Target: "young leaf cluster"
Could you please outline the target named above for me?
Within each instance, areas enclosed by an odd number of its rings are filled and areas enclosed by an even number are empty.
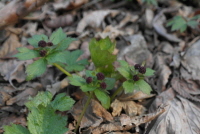
[[[94,71],[92,71],[86,70],[86,78],[80,77],[82,76],[74,75],[69,78],[71,84],[75,86],[79,86],[83,92],[94,92],[94,93],[97,98],[101,103],[103,107],[108,108],[109,108],[110,104],[110,98],[107,91],[108,90],[114,89],[113,88],[115,84],[115,80],[114,78],[110,78],[106,77],[101,80],[99,80],[97,74],[101,74]],[[90,78],[90,82],[87,81],[88,78]],[[104,85],[106,86],[101,86]]]
[[[125,91],[125,93],[129,93],[134,91],[132,90],[140,90],[147,94],[151,94],[150,93],[152,90],[150,86],[147,82],[144,81],[144,77],[147,76],[151,76],[153,75],[155,71],[149,68],[146,68],[145,74],[144,72],[140,73],[141,71],[137,69],[136,70],[134,66],[130,66],[126,61],[120,60],[119,62],[121,66],[118,68],[117,69],[120,74],[125,78],[126,78],[126,82],[125,80],[122,85]],[[137,76],[137,80],[135,77],[133,76]]]
[[[27,66],[26,70],[27,76],[27,80],[30,80],[43,74],[46,70],[48,64],[52,64],[57,63],[65,67],[66,70],[71,71],[79,71],[83,70],[85,65],[88,64],[87,60],[81,60],[77,61],[77,60],[82,53],[80,50],[75,51],[71,52],[66,50],[70,44],[70,43],[74,41],[75,39],[68,37],[66,37],[66,35],[60,27],[59,29],[52,33],[52,34],[49,38],[45,35],[34,35],[33,37],[28,39],[28,43],[34,47],[34,49],[29,49],[25,47],[22,47],[17,49],[19,53],[13,56],[17,57],[20,60],[27,60],[40,57],[40,58],[31,64]]]
[[[52,102],[53,95],[49,92],[40,92],[36,97],[31,99],[31,101],[27,102],[26,105],[30,112],[28,115],[28,129],[20,125],[17,125],[13,124],[10,126],[4,126],[4,130],[5,130],[4,134],[64,134],[68,129],[66,128],[67,122],[67,117],[65,117],[55,113],[56,110],[61,111],[66,111],[70,109],[72,109],[71,108],[75,102],[75,101],[68,96],[65,95],[65,93],[58,94]]]
[[[195,28],[199,25],[199,21],[198,20],[200,19],[200,15],[197,15],[191,18],[185,18],[181,16],[176,16],[172,18],[172,20],[167,23],[167,26],[171,26],[171,31],[175,31],[178,30],[176,31],[180,30],[178,31],[183,32],[187,29],[188,26],[194,29]]]

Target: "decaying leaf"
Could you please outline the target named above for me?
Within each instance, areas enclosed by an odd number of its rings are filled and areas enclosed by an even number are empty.
[[[200,125],[200,118],[199,114],[200,112],[200,108],[198,107],[188,100],[180,96],[174,96],[176,95],[174,91],[172,89],[168,89],[160,94],[155,100],[151,106],[149,111],[155,111],[160,104],[165,104],[169,105],[165,108],[166,111],[162,114],[154,121],[150,123],[147,127],[145,134],[198,134],[200,131],[199,127]]]
[[[90,104],[87,109],[82,120],[80,126],[80,130],[81,128],[90,127],[96,127],[100,125],[104,120],[111,121],[113,120],[113,118],[110,113],[103,108],[100,103],[94,100],[91,100]],[[86,95],[84,98],[77,103],[76,103],[72,109],[72,110],[69,111],[73,116],[75,119],[77,121],[87,100],[87,99]]]
[[[172,8],[174,9],[168,8],[170,9],[164,9],[157,14],[153,20],[153,26],[157,33],[162,36],[169,40],[170,41],[175,42],[179,42],[182,40],[178,38],[175,36],[175,35],[167,33],[167,31],[164,27],[164,23],[166,22],[166,16],[165,18],[164,13],[169,12],[175,11],[178,9],[174,8],[176,9]]]
[[[132,116],[140,115],[144,114],[145,110],[146,111],[145,107],[142,107],[144,106],[138,104],[133,101],[120,101],[116,99],[115,100],[111,105],[112,110],[113,109],[112,115],[114,116],[118,116],[120,115],[122,110],[124,110],[127,115]]]
[[[162,55],[157,54],[155,58],[156,65],[155,69],[157,74],[158,74],[158,80],[156,81],[157,85],[157,90],[158,88],[157,92],[161,92],[165,90],[166,89],[166,85],[168,81],[169,77],[171,74],[172,73],[170,69],[166,64],[163,57],[162,56]]]
[[[104,19],[108,14],[113,13],[118,13],[118,11],[112,10],[100,10],[98,11],[94,11],[90,13],[85,15],[84,17],[79,23],[76,30],[77,32],[82,33],[87,26],[94,27],[92,28],[96,28],[100,27],[101,24]]]
[[[177,78],[173,78],[171,82],[173,90],[174,90],[179,93],[179,94],[185,98],[195,101],[196,101],[200,102],[200,86],[194,81],[190,80],[186,80]]]
[[[200,80],[200,54],[199,49],[200,51],[200,40],[197,41],[197,42],[193,44],[189,47],[184,55],[182,60],[181,63],[186,70],[187,72],[183,72],[182,70],[181,74],[184,78],[189,79]],[[191,76],[189,76],[187,78],[187,73]]]
[[[151,94],[149,95],[142,92],[143,91],[134,90],[134,92],[133,93],[129,93],[125,94],[124,93],[120,95],[117,99],[121,101],[125,101],[138,100],[142,100],[150,98],[154,96],[155,96],[155,94]]]

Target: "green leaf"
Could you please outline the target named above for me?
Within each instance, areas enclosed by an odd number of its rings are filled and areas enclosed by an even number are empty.
[[[30,110],[35,109],[33,108],[40,106],[38,105],[42,105],[46,107],[48,105],[49,105],[53,97],[53,95],[48,91],[44,92],[39,92],[34,98],[30,98],[32,99],[25,104],[28,109]]]
[[[104,73],[106,76],[110,76],[114,71],[114,67],[113,64],[116,60],[116,55],[114,55],[112,54],[115,47],[115,43],[112,43],[110,39],[108,38],[104,38],[106,39],[100,39],[102,40],[98,41],[94,39],[91,40],[89,44],[89,49],[91,54],[91,58],[95,66],[97,71],[100,72]]]
[[[71,43],[76,40],[76,39],[68,37],[66,38],[59,43],[58,44],[56,47],[56,50],[61,51],[62,51],[68,48]]]
[[[82,60],[78,60],[78,58],[84,53],[80,50],[77,50],[72,52],[66,51],[62,53],[64,53],[66,62],[64,62],[68,65],[65,67],[66,70],[70,72],[73,71],[82,71],[88,63],[88,61],[86,59]]]
[[[155,71],[149,68],[146,68],[146,74],[145,72],[144,76],[153,76],[155,72]]]
[[[125,67],[127,67],[128,69],[129,65],[126,61],[122,60],[118,60],[118,61],[120,64],[120,66]]]
[[[85,71],[86,77],[95,77],[93,76],[97,73],[94,73],[94,71],[87,70]]]
[[[189,22],[188,20],[187,25],[193,28],[196,28],[199,24],[199,22],[192,20],[190,21]]]
[[[108,109],[110,106],[110,97],[107,95],[108,94],[103,91],[98,89],[97,89],[95,90],[94,91],[95,95],[97,98],[101,103],[104,108]]]
[[[6,134],[30,134],[30,133],[28,129],[23,127],[24,126],[13,124],[10,126],[5,126],[3,127],[5,132],[3,133]]]
[[[140,79],[140,80],[135,82],[135,83],[143,93],[150,94],[150,93],[152,90],[152,89],[149,84],[144,81],[145,80]]]
[[[123,76],[127,79],[131,79],[131,77],[132,77],[130,68],[124,67],[121,67],[117,68],[117,69],[122,76]]]
[[[29,65],[28,65],[26,69],[27,77],[27,78],[25,79],[30,80],[41,75],[46,71],[47,61],[43,58],[40,59]]]
[[[72,77],[69,77],[70,83],[71,84],[75,86],[80,86],[86,84],[86,80],[83,78],[77,75],[72,75]]]
[[[28,116],[28,129],[29,129],[31,134],[64,134],[68,129],[66,128],[67,122],[67,117],[62,116],[55,113],[55,111],[51,105],[46,106],[40,105],[36,108],[32,109]]]
[[[125,91],[125,93],[132,93],[134,89],[134,84],[133,80],[128,80],[122,83],[124,84],[122,85]]]
[[[42,34],[40,35],[35,35],[31,37],[33,38],[29,38],[28,41],[29,44],[36,48],[38,48],[38,42],[42,40],[46,41],[47,42],[48,41],[48,37],[46,35]]]
[[[141,0],[144,2],[150,5],[158,6],[156,5],[158,5],[156,0]]]
[[[60,62],[65,63],[66,62],[66,58],[64,53],[59,51],[55,51],[57,52],[54,52],[50,54],[46,57],[46,59],[50,65],[51,64],[53,63]]]
[[[50,35],[50,40],[53,44],[57,45],[66,38],[66,34],[63,32],[62,28],[60,28],[58,29],[52,33],[51,37]],[[63,46],[63,45],[62,44],[62,46]]]
[[[195,15],[197,16],[193,16],[190,20],[193,20],[200,19],[200,15]]]
[[[83,92],[92,91],[93,91],[98,87],[93,86],[89,84],[85,84],[87,85],[81,85],[80,87]]]
[[[105,78],[104,82],[105,82],[107,86],[106,89],[106,90],[110,90],[114,88],[115,84],[115,79],[113,78]]]
[[[185,31],[187,27],[187,23],[185,19],[181,16],[176,16],[174,17],[173,18],[173,19],[167,23],[167,26],[172,26],[171,31],[180,30],[180,32],[181,32]]]
[[[38,51],[29,49],[25,47],[19,47],[21,48],[17,48],[17,49],[19,52],[15,55],[12,57],[16,57],[20,60],[27,60],[32,59],[38,57],[40,57],[40,55]]]
[[[54,109],[54,110],[65,111],[70,110],[75,102],[73,99],[68,96],[67,97],[65,93],[61,93],[59,94],[55,97],[55,98],[51,103],[51,104]]]

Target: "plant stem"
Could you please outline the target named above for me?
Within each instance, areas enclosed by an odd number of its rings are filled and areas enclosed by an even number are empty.
[[[121,85],[114,93],[111,97],[111,102],[114,100],[115,96],[119,94],[123,89],[123,87]]]
[[[72,75],[67,71],[59,65],[55,63],[52,64],[59,69],[61,71],[66,74],[66,75],[71,77]]]
[[[75,131],[73,132],[77,133],[78,128],[85,113],[87,108],[88,107],[91,100],[93,96],[93,92],[94,91],[90,92],[90,95],[87,101],[84,106],[83,110],[78,120],[77,124],[75,128]]]

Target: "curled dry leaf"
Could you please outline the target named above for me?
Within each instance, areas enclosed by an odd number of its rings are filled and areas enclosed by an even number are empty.
[[[138,100],[142,100],[150,98],[155,96],[155,94],[149,94],[151,95],[146,94],[141,91],[134,90],[134,92],[132,93],[125,93],[127,94],[124,93],[120,95],[117,99],[121,101],[125,101]]]
[[[87,13],[84,17],[79,23],[76,30],[77,32],[82,33],[87,26],[94,27],[92,28],[96,28],[100,27],[101,24],[105,17],[109,14],[114,13],[118,13],[118,11],[112,10],[99,10],[97,11],[92,11],[91,13]]]
[[[183,57],[182,61],[181,62],[181,63],[186,70],[187,72],[183,72],[182,70],[181,74],[184,78],[189,79],[200,80],[200,57],[199,59],[200,55],[200,40],[198,40],[198,41],[191,45],[188,49]],[[187,78],[187,73],[191,76],[189,76]]]
[[[90,127],[96,127],[98,126],[102,123],[104,119],[108,121],[112,121],[113,119],[113,118],[110,113],[106,111],[106,109],[102,107],[99,103],[100,102],[94,101],[96,100],[91,100],[90,104],[87,109],[82,120],[80,126],[80,130],[81,128]],[[75,119],[77,121],[87,100],[87,99],[86,95],[82,100],[78,101],[73,107],[72,110],[69,111],[73,116]]]
[[[120,49],[120,51],[118,55],[118,59],[121,60],[123,60],[126,56],[135,63],[141,64],[144,61],[146,61],[146,65],[150,67],[152,66],[153,60],[151,52],[148,50],[146,41],[145,40],[143,36],[139,34],[138,34],[136,35],[135,35],[124,37],[128,44],[129,43],[131,44],[127,46],[126,47],[123,43],[122,49]]]
[[[194,81],[190,80],[186,80],[177,78],[173,78],[171,82],[173,90],[174,90],[179,93],[179,94],[185,98],[195,101],[196,101],[200,102],[200,86]]]
[[[92,130],[92,134],[102,134],[102,133],[114,131],[114,132],[119,131],[124,131],[132,129],[132,128],[135,126],[131,125],[122,126],[120,122],[119,121],[115,121],[115,122],[104,124],[101,125]]]
[[[160,106],[156,111],[156,112],[148,114],[143,115],[141,116],[137,116],[133,117],[122,114],[120,117],[120,121],[122,126],[127,125],[135,124],[133,125],[138,126],[145,123],[149,122],[153,120],[164,112],[165,112],[165,110],[163,106]]]
[[[165,112],[158,117],[156,121],[150,123],[147,127],[145,134],[195,134],[199,133],[200,119],[199,112],[200,114],[200,108],[198,107],[188,100],[180,96],[174,96],[176,95],[174,91],[172,89],[168,89],[160,94],[155,100],[152,104],[150,108],[150,111],[155,111],[160,104],[165,104],[169,105],[165,108]]]
[[[170,9],[164,9],[157,14],[153,20],[153,26],[157,33],[162,36],[169,40],[170,41],[175,42],[179,42],[182,40],[178,38],[175,36],[175,35],[167,33],[167,31],[164,26],[164,24],[166,21],[166,16],[165,18],[164,13],[168,12],[172,12],[178,10],[176,9],[172,8],[174,9],[168,8]]]
[[[114,116],[118,116],[120,115],[122,110],[124,110],[127,115],[132,116],[140,115],[144,114],[145,110],[146,111],[145,107],[142,107],[144,106],[138,104],[133,101],[120,101],[116,99],[115,100],[111,105],[112,110],[113,109],[112,115]]]
[[[52,28],[56,28],[68,26],[72,24],[74,20],[74,18],[71,14],[67,14],[65,15],[56,17],[56,18],[49,20],[45,20],[44,23],[47,27]]]
[[[88,2],[88,0],[70,0],[70,2],[68,6],[67,5],[67,9],[71,10],[72,9],[79,7],[84,4]]]
[[[4,91],[0,91],[0,107],[5,105],[5,102],[12,97],[10,96],[12,95],[10,95]]]
[[[158,75],[158,80],[156,81],[157,85],[157,92],[159,92],[159,93],[165,90],[166,89],[166,85],[168,81],[169,77],[171,74],[172,73],[170,69],[166,64],[163,57],[161,55],[157,54],[155,58],[155,68],[156,72]]]

